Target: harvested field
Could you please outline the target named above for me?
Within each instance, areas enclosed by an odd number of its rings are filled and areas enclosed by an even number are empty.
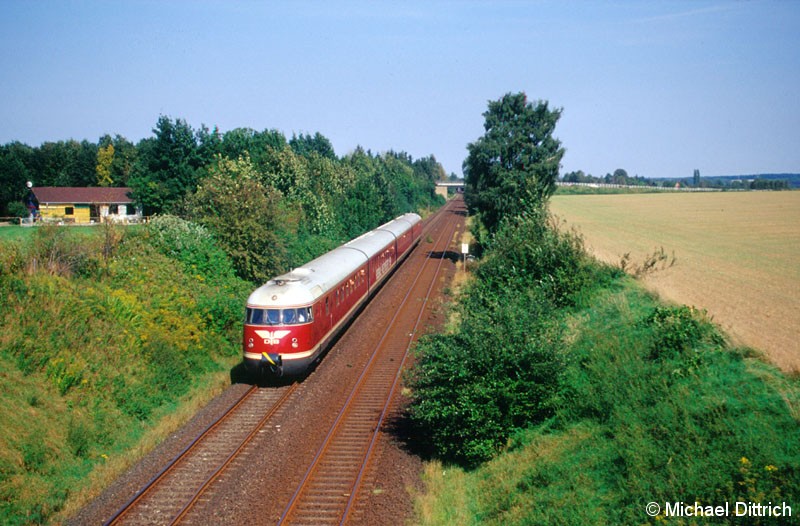
[[[598,259],[618,265],[624,254],[629,253],[631,263],[640,264],[656,251],[663,250],[676,264],[660,266],[642,278],[644,283],[664,299],[705,309],[735,342],[763,351],[771,361],[786,371],[800,371],[800,242],[800,191],[786,192],[688,193],[604,195],[556,195],[551,200],[551,209],[567,228],[574,227],[584,236],[587,247]]]

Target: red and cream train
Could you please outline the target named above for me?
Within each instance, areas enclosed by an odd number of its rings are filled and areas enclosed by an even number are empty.
[[[420,239],[422,227],[420,216],[409,212],[337,248],[286,274],[276,277],[254,291],[247,300],[243,339],[244,363],[250,371],[269,371],[279,376],[301,374],[315,361],[400,262],[408,255]]]

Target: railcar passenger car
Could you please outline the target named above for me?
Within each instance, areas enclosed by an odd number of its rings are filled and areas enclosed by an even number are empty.
[[[421,217],[409,212],[333,250],[286,274],[276,277],[252,292],[247,301],[243,340],[243,358],[248,370],[256,372],[267,371],[278,376],[302,374],[314,363],[347,323],[369,299],[397,266],[419,242],[422,228]]]

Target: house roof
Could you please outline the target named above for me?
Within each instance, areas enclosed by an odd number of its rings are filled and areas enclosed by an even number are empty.
[[[132,191],[127,187],[33,187],[32,191],[39,203],[58,204],[74,204],[78,203],[101,204],[125,204],[132,203],[134,200],[127,195]]]

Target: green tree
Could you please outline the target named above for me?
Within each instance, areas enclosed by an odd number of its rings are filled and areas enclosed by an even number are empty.
[[[415,174],[423,180],[426,180],[434,184],[438,181],[443,181],[447,180],[447,175],[442,165],[438,162],[433,154],[429,156],[415,160],[412,164]]]
[[[85,140],[81,142],[71,140],[55,142],[46,142],[32,151],[30,170],[34,173],[37,186],[90,186],[96,183],[96,175],[97,145]]]
[[[113,137],[109,134],[105,134],[98,140],[98,157],[100,149],[113,147],[113,154],[109,168],[109,176],[112,181],[113,186],[128,186],[128,182],[137,159],[137,149],[135,145],[124,137],[118,134]]]
[[[265,172],[267,167],[271,165],[275,153],[283,150],[288,144],[284,135],[276,130],[266,130],[259,132],[249,128],[236,128],[225,133],[222,137],[221,154],[231,159],[237,159],[247,154],[258,171]]]
[[[29,192],[26,186],[27,181],[33,180],[33,173],[29,168],[34,152],[32,147],[16,141],[0,147],[0,216],[14,215],[11,211],[19,211],[18,207],[8,208],[11,203],[22,203],[27,196]]]
[[[216,126],[212,131],[206,125],[201,125],[200,129],[197,130],[195,134],[197,146],[198,163],[203,166],[211,164],[216,156],[222,152],[222,136]]]
[[[97,184],[102,187],[112,186],[113,182],[111,175],[111,167],[113,162],[115,150],[113,144],[108,144],[107,146],[98,148],[96,169],[97,179]]]
[[[332,144],[328,139],[318,132],[313,135],[306,135],[301,133],[299,137],[294,134],[289,143],[293,151],[298,154],[307,156],[313,152],[323,157],[335,160],[336,156]]]
[[[201,174],[202,158],[199,154],[197,139],[191,126],[181,119],[173,120],[163,115],[159,118],[154,131],[155,137],[142,140],[138,145],[138,159],[129,184],[133,188],[135,197],[143,206],[147,215],[168,211],[174,206],[188,193],[193,191]]]
[[[498,100],[489,102],[488,109],[483,115],[485,119],[485,134],[467,147],[469,154],[463,165],[466,182],[466,200],[471,212],[476,215],[489,233],[495,233],[504,217],[523,215],[527,210],[540,208],[554,191],[559,168],[564,151],[559,140],[552,136],[562,109],[549,109],[547,101],[528,102],[525,93],[509,94]]]
[[[287,255],[282,239],[288,239],[288,234],[280,235],[292,214],[284,209],[280,193],[262,184],[248,156],[233,160],[218,156],[215,164],[209,167],[209,175],[200,181],[195,193],[188,197],[185,208],[192,220],[206,227],[213,232],[220,245],[231,258],[238,276],[253,282],[264,282],[287,269]]]

